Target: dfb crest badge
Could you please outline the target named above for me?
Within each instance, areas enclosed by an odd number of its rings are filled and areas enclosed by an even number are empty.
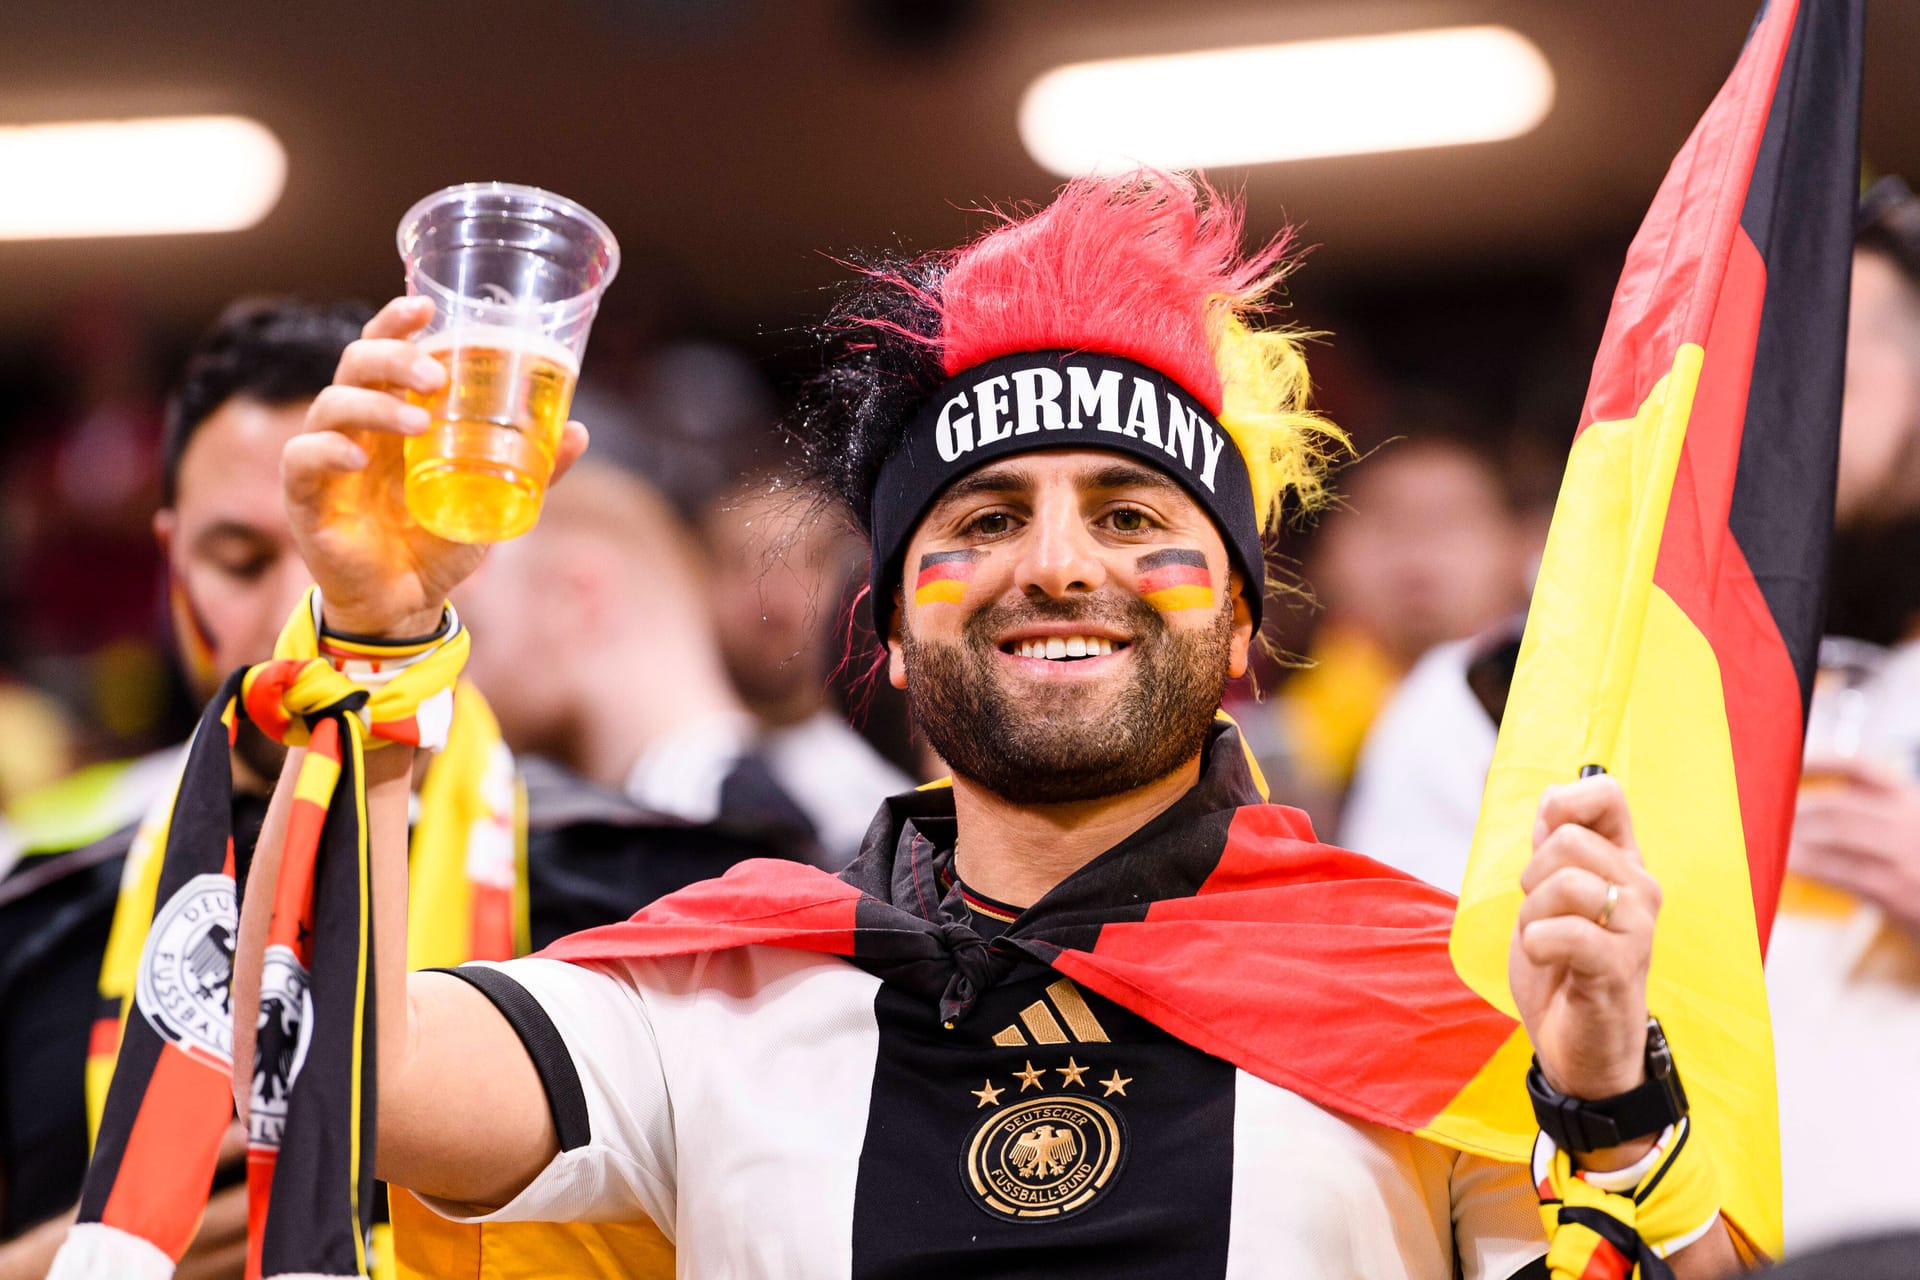
[[[194,1057],[222,1069],[232,1069],[232,1009],[231,982],[238,927],[238,906],[234,881],[226,875],[211,873],[195,876],[173,894],[155,916],[142,950],[135,988],[136,1006],[156,1032]]]
[[[281,944],[267,947],[263,961],[249,1120],[249,1145],[278,1148],[284,1132],[291,1090],[306,1060],[312,1037],[314,1019],[309,972],[291,949]]]

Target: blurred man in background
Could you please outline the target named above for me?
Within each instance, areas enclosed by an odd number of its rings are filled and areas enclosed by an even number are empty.
[[[1876,183],[1862,201],[1854,262],[1836,506],[1836,623],[1845,626],[1849,591],[1869,591],[1893,648],[1879,669],[1853,684],[1826,670],[1816,684],[1802,790],[1796,807],[1788,874],[1767,960],[1780,1092],[1786,1238],[1790,1250],[1865,1231],[1920,1225],[1920,1193],[1911,1184],[1903,1156],[1920,1132],[1920,945],[1920,570],[1907,532],[1920,516],[1920,202],[1897,177]]]
[[[580,928],[623,918],[655,896],[720,872],[743,856],[781,856],[780,846],[742,824],[726,830],[669,821],[539,761],[516,762],[478,691],[460,687],[448,745],[416,779],[417,815],[411,838],[410,963],[424,966],[519,954]],[[0,1241],[0,1278],[43,1275],[72,1215],[132,995],[154,899],[172,785],[166,785],[152,817],[84,849],[31,856],[0,884]],[[165,501],[153,524],[168,565],[174,629],[184,673],[198,698],[211,697],[222,673],[268,658],[281,628],[311,581],[293,543],[281,495],[280,454],[368,314],[354,307],[252,301],[229,309],[192,353],[170,407],[164,449]],[[196,1244],[179,1273],[182,1277],[239,1275],[244,1259],[245,1204],[237,1129]],[[233,756],[235,853],[242,880],[283,749],[244,723]],[[519,610],[538,614],[553,592],[520,597]],[[638,706],[633,689],[610,686],[609,701]]]
[[[877,752],[830,702],[829,685],[847,647],[839,604],[863,557],[851,533],[770,475],[744,481],[707,507],[700,526],[713,563],[708,579],[727,674],[757,720],[757,750],[776,780],[807,813],[834,868],[851,861],[882,798],[911,789],[914,781]]]
[[[1330,827],[1372,722],[1405,673],[1434,645],[1475,635],[1524,604],[1526,550],[1498,469],[1479,449],[1448,433],[1390,442],[1346,472],[1342,508],[1329,515],[1315,538],[1308,575],[1326,612],[1306,656],[1310,664],[1286,678],[1269,708],[1234,708],[1271,777],[1293,779],[1285,793]]]
[[[539,526],[526,536],[498,546],[456,599],[478,638],[466,670],[495,705],[508,740],[518,750],[545,755],[649,811],[688,823],[720,823],[778,832],[794,847],[818,852],[812,824],[801,806],[779,786],[755,751],[756,722],[729,682],[709,605],[707,558],[674,511],[650,485],[619,468],[587,463],[549,495]]]
[[[342,348],[355,337],[366,313],[347,307],[317,308],[266,304],[238,306],[224,315],[193,353],[169,409],[163,445],[163,495],[152,524],[167,564],[169,596],[182,672],[197,698],[211,697],[222,672],[269,655],[279,628],[310,581],[291,539],[278,489],[278,455],[283,441],[302,427],[307,403],[329,380]],[[84,849],[31,855],[0,887],[0,1062],[4,1062],[4,1201],[0,1208],[0,1277],[43,1275],[72,1213],[111,1069],[135,961],[153,905],[142,867],[157,868],[159,828],[134,824]],[[244,1257],[244,1189],[237,1185],[238,1145],[230,1145],[217,1192],[184,1275],[237,1274]],[[234,764],[235,829],[249,845],[263,816],[279,749],[256,731],[243,731]],[[119,935],[114,964],[102,965],[116,929]]]

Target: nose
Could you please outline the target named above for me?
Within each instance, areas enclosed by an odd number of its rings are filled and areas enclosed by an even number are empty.
[[[1097,543],[1082,514],[1077,494],[1064,491],[1043,494],[1036,504],[1015,569],[1017,586],[1029,596],[1062,599],[1095,591],[1105,584],[1107,573]]]

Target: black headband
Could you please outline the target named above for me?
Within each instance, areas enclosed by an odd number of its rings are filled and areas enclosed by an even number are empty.
[[[1108,449],[1137,457],[1171,476],[1212,517],[1245,584],[1244,592],[1256,631],[1260,625],[1265,560],[1247,467],[1236,445],[1211,412],[1172,379],[1138,362],[1106,355],[1056,350],[1007,355],[974,367],[946,382],[911,420],[902,442],[880,468],[871,503],[872,587],[876,627],[885,634],[907,546],[919,522],[945,488],[960,476],[1004,457],[1047,447]]]

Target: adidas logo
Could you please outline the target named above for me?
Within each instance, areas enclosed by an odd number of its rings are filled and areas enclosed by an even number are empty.
[[[1044,997],[1021,1010],[1017,1022],[1008,1025],[991,1038],[995,1045],[1006,1047],[1076,1043],[1108,1043],[1109,1038],[1087,1002],[1070,980],[1063,978],[1048,986]]]

